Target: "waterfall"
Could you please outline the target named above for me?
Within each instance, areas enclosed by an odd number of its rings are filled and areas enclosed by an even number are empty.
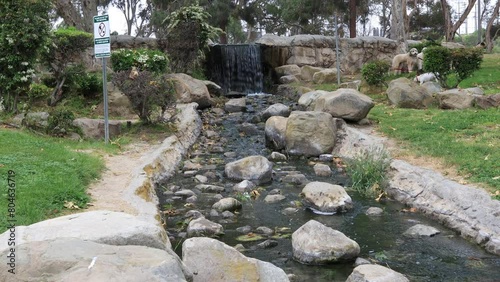
[[[208,79],[221,86],[226,96],[236,96],[254,93],[261,93],[263,90],[263,79],[261,55],[260,46],[255,44],[240,44],[236,45],[216,45],[212,46],[207,58],[207,65]]]

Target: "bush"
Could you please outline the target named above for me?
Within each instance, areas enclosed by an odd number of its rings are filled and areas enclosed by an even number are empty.
[[[386,177],[387,170],[389,166],[390,162],[388,155],[381,149],[376,150],[366,150],[355,158],[347,161],[346,172],[351,179],[351,186],[362,195],[366,197],[374,197],[382,191],[381,188]]]
[[[32,83],[30,86],[27,94],[30,101],[31,102],[42,99],[44,99],[48,98],[51,94],[53,90],[53,88],[49,87],[44,84],[36,83]]]
[[[362,67],[361,72],[363,79],[370,85],[378,86],[384,84],[387,73],[390,68],[390,65],[387,61],[376,60],[371,62],[367,63]]]
[[[75,91],[80,95],[87,99],[91,99],[96,98],[98,94],[102,93],[103,86],[102,75],[101,73],[90,72],[84,72],[83,74],[73,77],[72,79],[75,86]]]
[[[59,136],[59,137],[67,135],[70,132],[77,132],[79,131],[77,127],[73,125],[75,117],[72,111],[66,110],[58,110],[49,115],[48,122],[46,130],[47,133],[54,136]]]
[[[437,78],[442,87],[447,88],[447,77],[450,72],[451,56],[451,52],[448,48],[440,46],[433,46],[427,48],[424,52],[423,70],[426,72],[431,72],[437,74]]]
[[[111,62],[112,68],[115,72],[126,71],[130,71],[132,67],[136,67],[140,71],[147,71],[155,73],[162,73],[167,71],[169,62],[167,55],[162,52],[158,50],[142,49],[130,50],[132,49],[118,49],[120,50],[113,51],[111,55]]]
[[[467,78],[475,71],[479,69],[482,62],[484,49],[482,48],[473,48],[468,48],[454,49],[452,52],[452,67],[457,76],[457,85],[463,80]]]
[[[172,105],[175,101],[173,93],[173,83],[167,79],[165,75],[158,75],[148,71],[144,71],[138,72],[134,79],[130,79],[128,71],[122,71],[114,74],[113,78],[113,82],[129,99],[135,112],[143,122],[150,123],[161,119],[168,106]]]

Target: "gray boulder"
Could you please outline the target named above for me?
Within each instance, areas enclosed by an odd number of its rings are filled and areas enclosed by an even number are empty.
[[[210,237],[219,235],[224,234],[223,226],[217,223],[211,221],[203,217],[199,217],[190,221],[187,228],[187,233],[188,237],[194,237],[205,236]]]
[[[287,152],[292,155],[317,156],[326,153],[331,153],[335,143],[335,139],[336,125],[333,120],[332,116],[328,113],[308,111],[293,111],[287,121],[285,136],[286,148]]]
[[[321,111],[329,113],[334,117],[352,121],[358,121],[364,119],[373,106],[375,105],[372,99],[356,90],[344,88],[346,89],[340,89],[321,96],[316,102],[314,110],[317,111]]]
[[[225,165],[225,172],[226,176],[230,179],[237,180],[249,180],[259,184],[270,182],[272,179],[272,164],[266,157],[255,155],[257,156],[251,156],[240,159]]]
[[[316,101],[321,97],[326,94],[331,93],[330,92],[322,90],[313,90],[315,91],[310,91],[301,95],[298,101],[298,104],[306,110],[313,110],[315,107]]]
[[[328,227],[315,220],[310,220],[298,229],[292,234],[292,238],[293,258],[299,262],[305,264],[318,265],[337,262],[342,262],[354,260],[358,255],[360,251],[360,247],[357,243],[346,236],[341,232]]]
[[[242,206],[242,204],[237,200],[233,198],[229,197],[221,199],[212,206],[212,208],[220,212],[225,211],[233,211],[241,208]]]
[[[346,282],[408,282],[411,281],[403,275],[393,270],[383,266],[372,264],[363,264],[355,268],[351,274],[347,279]]]
[[[190,276],[186,279],[179,258],[163,250],[141,246],[117,246],[101,244],[76,238],[59,238],[53,240],[29,242],[16,247],[16,253],[20,255],[16,257],[16,264],[22,267],[12,277],[17,281],[159,281],[192,281]],[[7,263],[1,263],[0,270],[3,274],[1,281],[7,281]],[[6,250],[1,253],[2,257],[8,256]]]
[[[269,117],[274,116],[280,116],[287,117],[289,116],[291,111],[289,107],[281,103],[277,103],[272,105],[267,108],[262,112],[262,116],[263,120],[267,120]]]
[[[500,94],[493,94],[495,95],[481,96],[475,96],[475,106],[482,109],[487,109],[492,107],[496,108],[500,108]]]
[[[286,76],[282,76],[279,78],[279,82],[282,84],[290,84],[295,82],[299,82],[300,80],[296,77],[298,76],[292,75],[284,75]]]
[[[329,69],[324,69],[320,71],[313,74],[313,78],[312,79],[315,84],[332,83],[336,83],[337,81],[337,70],[332,68],[327,68]]]
[[[394,105],[401,108],[412,108],[419,109],[426,108],[432,104],[435,101],[431,94],[427,92],[426,88],[425,88],[414,82],[406,78],[399,78],[390,82],[387,91],[386,91],[389,101]]]
[[[275,70],[276,74],[281,77],[282,76],[292,75],[293,76],[297,76],[301,74],[301,69],[299,66],[295,65],[281,65],[283,66],[276,67]]]
[[[183,261],[188,268],[194,273],[194,282],[216,281],[221,282],[248,281],[277,282],[285,282],[289,280],[285,272],[281,269],[270,263],[247,257],[242,254],[237,250],[217,240],[208,238],[189,238],[182,244]]]
[[[458,89],[452,89],[438,93],[437,94],[437,99],[439,103],[439,107],[443,109],[464,109],[473,107],[474,97],[469,92],[464,90]]]
[[[352,199],[346,192],[344,188],[341,186],[324,182],[315,181],[306,184],[301,193],[303,200],[305,206],[321,213],[334,213],[347,211],[353,207]]]
[[[265,137],[266,147],[276,150],[280,150],[285,148],[286,144],[285,139],[285,135],[288,118],[280,116],[273,116],[268,118],[265,124]]]
[[[224,109],[228,112],[231,113],[238,112],[242,112],[246,111],[246,99],[244,98],[233,98],[226,102],[225,105]]]
[[[437,229],[431,226],[421,224],[417,224],[411,227],[403,233],[404,236],[409,238],[430,237],[440,233],[441,232]]]
[[[190,103],[194,102],[198,104],[198,108],[201,109],[211,107],[214,103],[211,97],[205,82],[194,78],[186,74],[182,73],[168,74],[167,78],[173,81],[175,93],[176,98],[178,103]]]
[[[104,138],[105,134],[105,123],[103,119],[78,118],[73,121],[73,125],[81,129],[82,133],[85,138],[95,139],[99,139]],[[109,137],[113,138],[120,135],[122,125],[122,121],[114,120],[109,120],[108,127],[109,133]]]

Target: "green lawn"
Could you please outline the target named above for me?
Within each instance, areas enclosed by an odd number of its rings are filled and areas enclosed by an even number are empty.
[[[3,209],[0,219],[0,232],[6,231],[9,215],[8,206],[8,186],[15,182],[15,218],[17,226],[30,224],[65,213],[64,203],[71,202],[81,207],[85,207],[90,198],[85,191],[89,183],[98,178],[104,167],[104,162],[98,156],[87,153],[77,153],[75,149],[101,145],[84,144],[72,141],[35,135],[16,130],[0,129],[0,183],[1,189],[0,208]],[[9,171],[14,172],[16,177],[9,177]]]
[[[406,109],[399,109],[389,105],[384,90],[367,93],[378,103],[371,111],[368,117],[378,123],[378,129],[390,137],[404,142],[410,149],[413,154],[418,155],[437,157],[449,165],[455,166],[460,174],[473,182],[486,184],[487,188],[491,188],[490,192],[500,191],[500,109],[496,108],[485,110],[474,108],[463,110],[446,110],[431,108],[426,110]],[[463,88],[476,87],[481,87],[487,95],[500,93],[500,54],[485,54],[480,70],[476,71],[471,77],[461,82],[459,87]]]

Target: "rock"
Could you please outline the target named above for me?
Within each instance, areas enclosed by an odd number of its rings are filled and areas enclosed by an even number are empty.
[[[328,227],[314,220],[310,220],[295,231],[292,235],[293,258],[299,262],[305,264],[319,265],[336,262],[341,262],[353,260],[357,257],[360,251],[359,245],[354,241],[345,236],[343,233]]]
[[[332,83],[337,83],[337,70],[335,69],[330,68],[328,69],[324,69],[320,71],[313,74],[313,76],[312,80],[315,84]]]
[[[232,113],[238,112],[242,112],[246,111],[246,99],[244,98],[235,98],[228,101],[227,101],[224,108],[227,112]]]
[[[295,111],[291,113],[286,124],[285,139],[287,152],[292,155],[317,156],[324,153],[330,153],[334,147],[335,139],[336,126],[330,114],[322,112],[317,112],[309,111],[305,112],[301,111]]]
[[[225,211],[221,213],[221,216],[224,218],[231,218],[235,217],[235,213],[234,215],[233,213],[229,211]]]
[[[475,101],[474,102],[476,107],[483,109],[487,109],[492,107],[499,108],[500,106],[500,94],[493,94],[495,95],[481,96],[473,96],[475,97]]]
[[[339,212],[343,212],[353,207],[352,201],[350,196],[346,192],[344,188],[340,186],[324,182],[309,182],[303,189],[301,194],[303,197],[303,201],[305,206],[321,213],[328,213],[333,214]]]
[[[270,160],[273,161],[286,161],[287,159],[286,155],[282,154],[278,152],[272,152],[270,156],[269,157]]]
[[[187,233],[188,237],[195,237],[206,236],[208,237],[217,236],[225,233],[222,225],[213,222],[205,218],[198,218],[190,221],[187,228]]]
[[[78,118],[73,121],[73,125],[81,129],[83,134],[84,138],[99,139],[104,138],[105,132],[105,127],[104,120],[98,119]],[[122,121],[110,120],[108,126],[109,132],[109,137],[112,138],[119,136],[121,133]]]
[[[281,65],[283,66],[276,67],[275,70],[276,74],[281,77],[282,76],[292,75],[295,76],[300,75],[301,71],[300,67],[296,65]]]
[[[339,88],[347,88],[354,89],[358,91],[359,91],[361,84],[361,80],[353,80],[355,81],[350,81],[341,83],[339,86]]]
[[[313,79],[313,77],[316,73],[321,71],[325,69],[320,67],[315,67],[309,64],[308,64],[301,66],[301,73],[300,75],[302,80],[307,81],[312,81]]]
[[[263,111],[261,115],[262,115],[263,120],[267,120],[269,117],[276,116],[280,116],[287,117],[289,116],[291,111],[289,107],[285,105],[280,103],[277,103],[270,106]]]
[[[285,135],[287,123],[288,119],[284,117],[278,116],[273,116],[268,118],[265,124],[265,137],[266,147],[273,149],[278,150],[284,149],[286,145],[285,139]]]
[[[306,177],[305,175],[301,174],[294,173],[292,174],[287,175],[280,180],[285,183],[289,183],[297,185],[302,185],[308,183],[309,181]]]
[[[432,81],[426,81],[428,82],[424,82],[421,86],[426,89],[428,93],[432,95],[443,91],[443,90],[441,86],[438,82]]]
[[[421,224],[418,224],[411,227],[403,233],[404,236],[409,238],[430,237],[440,233],[441,232],[437,229],[433,227]]]
[[[199,184],[194,187],[205,193],[219,193],[224,191],[225,189],[224,187],[215,185]]]
[[[290,215],[294,214],[299,211],[299,209],[291,207],[287,207],[289,208],[285,208],[282,212],[282,214],[286,215]]]
[[[431,94],[427,92],[427,90],[418,84],[406,78],[402,77],[394,80],[389,83],[389,86],[386,92],[391,104],[395,105],[401,108],[412,108],[419,109],[426,108],[431,105],[435,101]]]
[[[321,97],[331,92],[329,92],[322,90],[315,90],[302,94],[298,100],[298,104],[305,110],[313,110],[315,107],[316,101]]]
[[[335,157],[331,154],[321,154],[319,157],[319,161],[326,162],[332,162],[334,158]]]
[[[240,233],[245,234],[249,233],[252,229],[252,227],[248,225],[246,226],[236,228],[236,231]]]
[[[215,96],[218,97],[223,96],[223,91],[222,87],[221,87],[215,83],[214,82],[205,80],[203,82],[207,88],[208,91],[211,96]]]
[[[243,158],[225,165],[225,172],[226,176],[230,179],[237,180],[249,180],[257,183],[258,184],[267,183],[272,181],[272,170],[273,164],[266,158],[262,156],[257,155]]]
[[[285,199],[286,199],[286,197],[282,195],[268,195],[264,198],[264,202],[269,203],[276,203],[281,201]]]
[[[268,239],[256,245],[255,247],[259,249],[267,249],[272,248],[278,245],[278,242],[275,240]]]
[[[324,95],[317,99],[314,110],[326,112],[337,118],[340,118],[351,121],[357,121],[365,119],[371,109],[375,105],[372,99],[356,90],[352,89],[339,89]]]
[[[316,163],[313,168],[316,175],[319,176],[326,177],[330,177],[332,174],[331,168],[328,165],[324,164]]]
[[[241,208],[242,206],[242,204],[237,200],[233,198],[229,197],[228,198],[224,198],[215,203],[212,207],[214,209],[220,212],[228,210],[229,211],[234,211]]]
[[[175,91],[175,95],[178,103],[190,103],[194,102],[198,104],[198,108],[202,109],[210,107],[214,104],[207,87],[204,81],[199,80],[192,77],[186,74],[182,73],[168,74],[167,78],[173,81]]]
[[[365,264],[356,267],[351,274],[347,279],[346,282],[405,282],[409,282],[409,280],[403,275],[393,270],[383,266],[371,264]]]
[[[24,267],[15,273],[15,281],[141,281],[189,281],[191,277],[186,278],[180,261],[178,257],[160,249],[132,245],[120,246],[107,245],[75,238],[60,238],[50,240],[29,242],[16,246],[16,253],[23,255],[16,256],[16,264],[29,267]],[[1,280],[6,282],[7,274],[7,264],[1,263],[0,270],[4,273]],[[7,257],[7,249],[1,253],[2,257]]]
[[[255,229],[255,233],[262,234],[268,236],[272,236],[274,234],[274,230],[268,227],[264,226],[260,226]]]
[[[196,282],[217,281],[221,282],[248,281],[285,282],[289,280],[285,272],[279,268],[270,263],[247,257],[242,254],[237,250],[217,240],[208,238],[189,238],[182,245],[183,261],[190,270],[195,273],[193,281]]]
[[[244,192],[248,192],[255,188],[256,186],[254,183],[248,180],[244,180],[239,183],[233,186],[233,191],[242,193]]]
[[[439,107],[443,109],[465,109],[473,107],[474,97],[465,90],[455,89],[450,90],[444,91],[436,94],[436,96],[439,103]]]
[[[161,226],[140,220],[130,214],[119,212],[113,212],[100,210],[85,212],[63,216],[43,221],[27,226],[16,226],[16,245],[17,247],[25,243],[51,240],[66,237],[73,237],[88,241],[111,245],[138,245],[161,249],[171,248],[170,242],[166,236],[165,231]],[[0,235],[0,238],[6,242],[10,233],[7,231]],[[0,246],[0,252],[3,252],[7,247],[7,243]],[[99,232],[96,232],[96,226],[106,226],[106,228],[99,228]]]
[[[371,262],[369,260],[359,257],[357,258],[356,259],[354,263],[354,267],[356,267],[362,265],[371,264]]]
[[[195,193],[191,190],[187,189],[184,189],[174,192],[174,195],[182,197],[190,197],[195,195]]]
[[[14,117],[11,123],[21,126],[23,125],[29,128],[35,129],[42,130],[46,128],[48,124],[49,113],[47,112],[29,112],[31,113],[23,114],[19,114]]]
[[[282,76],[279,78],[279,82],[282,84],[290,84],[301,81],[294,75],[284,75],[286,76]]]
[[[257,126],[254,124],[249,123],[245,122],[238,126],[239,131],[249,136],[254,135],[259,135],[261,134],[261,130],[259,130]]]
[[[194,219],[201,218],[205,217],[203,215],[200,211],[196,210],[191,210],[185,213],[184,218],[190,218]]]
[[[375,216],[382,215],[383,213],[383,209],[382,209],[378,207],[370,207],[370,209],[369,207],[365,213],[366,215],[371,216]]]
[[[201,183],[206,183],[208,182],[208,178],[206,176],[202,175],[196,175],[195,177],[195,181]]]

